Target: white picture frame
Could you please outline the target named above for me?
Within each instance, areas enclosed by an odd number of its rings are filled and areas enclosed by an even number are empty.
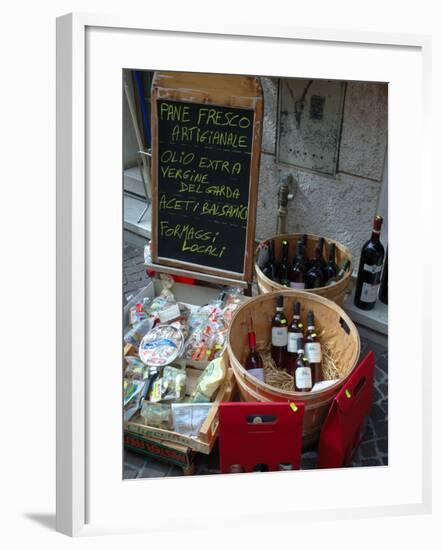
[[[412,294],[399,276],[398,266],[407,249],[420,249],[429,242],[431,189],[429,161],[430,73],[431,38],[424,36],[309,29],[246,24],[228,26],[185,19],[178,24],[168,24],[155,14],[144,23],[137,18],[73,13],[57,19],[57,530],[72,536],[118,532],[167,530],[172,522],[175,528],[218,528],[221,520],[235,526],[263,522],[271,526],[298,520],[368,517],[428,513],[431,505],[431,394],[430,313],[422,305],[430,302],[430,273],[423,262],[415,270]],[[390,382],[389,417],[389,467],[235,476],[218,476],[172,479],[122,480],[121,367],[121,295],[122,230],[121,207],[121,70],[125,68],[221,72],[389,82],[389,274],[391,279],[389,348]],[[413,311],[415,347],[414,361],[399,342],[410,330],[408,315],[401,315],[403,295],[407,293],[407,311]],[[278,510],[239,515],[252,504],[263,500],[278,503]],[[420,231],[407,233],[407,242],[400,238],[411,218]],[[146,492],[154,490],[155,502],[146,515]],[[413,113],[405,127],[401,117],[405,108]],[[107,197],[105,216],[98,199],[104,191]],[[201,506],[202,495],[211,495],[210,506]],[[410,445],[410,432],[417,443]]]

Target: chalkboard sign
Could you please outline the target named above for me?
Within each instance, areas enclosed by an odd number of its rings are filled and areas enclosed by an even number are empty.
[[[208,273],[225,274],[230,277],[251,280],[250,260],[253,253],[253,248],[257,187],[257,163],[254,164],[255,173],[252,178],[252,159],[256,152],[256,109],[211,104],[205,102],[185,101],[156,97],[154,106],[156,122],[155,126],[156,144],[153,152],[154,212],[153,252],[156,262]]]

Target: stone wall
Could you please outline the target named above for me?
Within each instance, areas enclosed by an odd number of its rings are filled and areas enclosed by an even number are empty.
[[[330,177],[276,162],[277,105],[278,79],[261,78],[264,94],[264,125],[260,173],[256,235],[258,240],[276,234],[277,192],[282,178],[290,173],[295,179],[294,200],[290,202],[287,223],[288,232],[314,233],[337,239],[351,249],[357,266],[361,247],[370,236],[372,219],[378,208],[378,201],[383,179],[386,185],[385,160],[386,156],[388,119],[387,112],[387,84],[354,82],[348,82],[344,104],[343,119],[338,165],[337,177]]]

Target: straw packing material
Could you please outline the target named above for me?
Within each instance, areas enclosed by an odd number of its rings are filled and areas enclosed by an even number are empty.
[[[263,361],[264,374],[265,382],[273,387],[287,391],[295,391],[294,384],[294,377],[287,372],[277,368],[271,356],[270,350],[267,348],[259,351]],[[335,360],[333,354],[327,345],[322,345],[322,371],[324,380],[334,380],[339,379],[345,376],[348,366],[338,364]]]

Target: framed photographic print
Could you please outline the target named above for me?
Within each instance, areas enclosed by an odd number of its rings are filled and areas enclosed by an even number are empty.
[[[153,17],[145,23],[109,16],[70,14],[57,20],[57,529],[69,535],[175,528],[212,528],[221,520],[227,523],[264,521],[269,525],[298,520],[426,513],[431,500],[431,461],[425,451],[430,435],[429,387],[429,315],[423,306],[430,285],[422,263],[403,268],[409,250],[418,250],[429,231],[428,208],[430,181],[426,162],[430,41],[427,37],[270,27],[197,25],[188,21],[175,28]]]

